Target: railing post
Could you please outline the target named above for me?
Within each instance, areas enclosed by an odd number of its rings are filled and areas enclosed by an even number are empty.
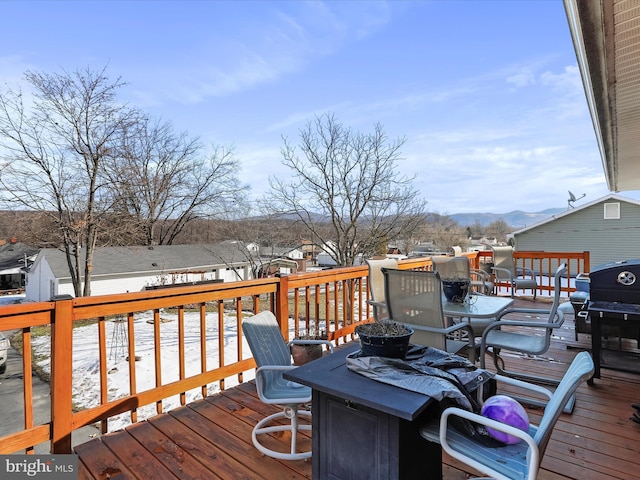
[[[288,300],[289,281],[287,275],[281,275],[278,284],[276,295],[276,310],[275,314],[281,329],[282,334],[286,341],[289,341],[289,322],[288,320],[289,316],[288,311],[289,307]]]
[[[73,314],[73,298],[68,295],[60,295],[50,299],[56,302],[53,321],[51,328],[51,416],[52,432],[51,449],[52,453],[67,454],[72,453],[72,392],[73,386],[72,382]]]

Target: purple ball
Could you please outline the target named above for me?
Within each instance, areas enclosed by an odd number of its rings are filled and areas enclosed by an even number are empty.
[[[527,432],[529,427],[529,419],[526,411],[521,404],[509,396],[503,395],[496,395],[491,397],[483,404],[481,414],[486,417],[514,427]],[[489,434],[497,440],[507,444],[515,444],[521,441],[519,438],[491,428],[487,428]]]

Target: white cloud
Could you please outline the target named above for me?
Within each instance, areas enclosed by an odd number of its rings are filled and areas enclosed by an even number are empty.
[[[579,69],[576,64],[565,67],[562,73],[556,74],[550,71],[546,71],[539,76],[544,85],[548,85],[556,88],[576,93],[583,93],[583,85]]]
[[[523,87],[531,85],[535,83],[535,75],[531,72],[523,72],[507,77],[507,83],[512,84],[518,87]]]

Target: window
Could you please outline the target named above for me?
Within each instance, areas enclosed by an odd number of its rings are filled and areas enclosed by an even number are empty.
[[[616,203],[604,203],[604,220],[615,219],[620,219],[620,203],[618,202]]]

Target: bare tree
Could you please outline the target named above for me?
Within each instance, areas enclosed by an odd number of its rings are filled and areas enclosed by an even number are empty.
[[[451,247],[456,246],[464,247],[469,243],[465,235],[465,230],[451,217],[447,215],[442,215],[435,213],[428,214],[427,226],[424,230],[425,234],[424,237],[435,244],[442,251],[448,251]]]
[[[20,91],[9,90],[0,94],[0,146],[6,161],[0,171],[0,183],[4,189],[0,198],[9,207],[40,211],[50,217],[58,229],[61,247],[65,252],[76,296],[90,296],[90,284],[94,249],[108,205],[104,203],[105,186],[99,182],[104,160],[110,155],[122,132],[138,120],[137,112],[117,102],[115,93],[123,84],[120,79],[108,80],[104,70],[96,72],[86,69],[71,73],[51,74],[27,72],[24,77],[33,90],[29,98]]]
[[[424,222],[424,201],[418,200],[418,193],[410,186],[414,177],[399,173],[397,164],[401,159],[401,149],[405,140],[401,138],[390,143],[381,125],[376,124],[372,133],[367,134],[355,132],[344,126],[330,113],[311,120],[300,133],[300,143],[297,148],[284,138],[283,163],[293,175],[291,180],[270,178],[271,190],[265,199],[271,208],[281,214],[290,214],[305,226],[316,243],[324,244],[333,260],[340,266],[351,266],[359,255],[369,256],[379,250],[381,241],[409,234]]]
[[[509,226],[504,219],[499,219],[490,223],[485,230],[487,235],[494,236],[498,241],[503,242],[507,240],[507,235],[514,230],[513,227]]]
[[[230,150],[222,147],[213,146],[210,153],[206,155],[197,139],[189,138],[186,133],[176,134],[169,122],[161,123],[144,119],[135,125],[124,135],[117,156],[107,164],[108,183],[112,185],[114,211],[129,219],[130,231],[137,235],[137,242],[148,245],[159,244],[173,244],[188,224],[199,218],[223,218],[235,212],[243,202],[243,195],[247,188],[239,183],[236,174],[239,167]]]

